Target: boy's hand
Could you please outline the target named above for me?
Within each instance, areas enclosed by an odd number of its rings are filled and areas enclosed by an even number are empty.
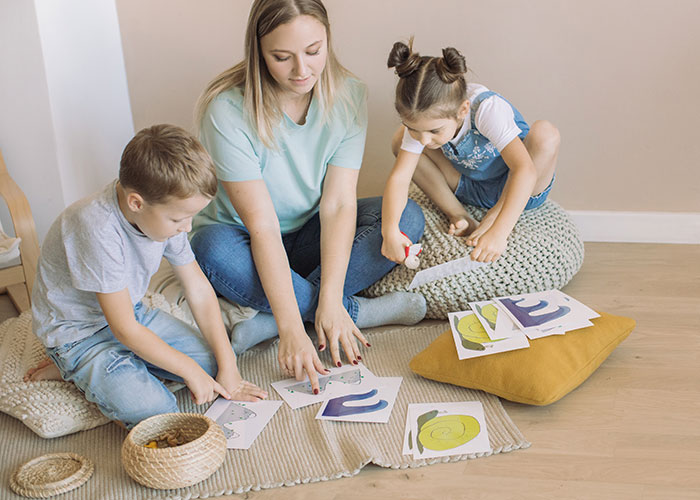
[[[475,247],[471,254],[471,259],[478,262],[493,262],[499,258],[505,250],[507,245],[507,235],[503,235],[493,229],[491,229],[482,234],[470,237],[467,243]]]
[[[206,373],[201,367],[197,366],[197,369],[193,370],[192,374],[183,378],[184,381],[191,393],[192,400],[198,405],[213,401],[219,394],[227,399],[231,399],[231,394],[220,384]]]
[[[243,379],[237,369],[236,368],[227,370],[219,370],[217,376],[217,380],[230,394],[230,399],[237,401],[246,401],[255,402],[267,398],[268,393],[257,386]]]
[[[410,246],[412,244],[411,240],[399,231],[392,231],[387,233],[383,238],[381,250],[382,255],[388,259],[396,263],[401,264],[403,263],[406,257],[406,253],[405,248]]]

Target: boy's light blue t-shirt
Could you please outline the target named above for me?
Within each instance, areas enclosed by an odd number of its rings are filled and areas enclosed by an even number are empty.
[[[328,165],[353,169],[361,168],[367,129],[366,88],[361,82],[347,78],[346,83],[349,96],[347,106],[337,100],[330,115],[324,120],[324,112],[318,98],[313,96],[304,125],[295,124],[286,114],[275,130],[276,149],[266,147],[251,126],[243,106],[243,96],[240,88],[233,88],[221,93],[209,104],[201,125],[200,139],[214,160],[219,181],[237,182],[263,179],[273,203],[283,233],[293,232],[299,229],[317,212]],[[220,184],[216,197],[194,220],[194,230],[215,222],[243,225],[223,188]]]
[[[115,180],[98,193],[74,203],[63,211],[49,229],[42,245],[32,297],[33,331],[46,347],[56,347],[83,339],[107,326],[107,321],[97,299],[96,293],[113,293],[127,288],[133,305],[137,304],[145,295],[151,278],[158,269],[163,256],[175,267],[193,262],[194,258],[186,233],[182,232],[162,242],[152,240],[128,222],[119,208]]]

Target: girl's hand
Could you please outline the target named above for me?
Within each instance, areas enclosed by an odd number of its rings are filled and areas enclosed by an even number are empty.
[[[291,333],[286,335],[280,335],[278,355],[278,360],[281,368],[286,375],[295,377],[299,381],[303,380],[305,371],[308,375],[314,394],[319,394],[319,385],[317,373],[325,375],[330,373],[322,364],[314,347],[310,339],[305,332],[302,334]]]
[[[191,392],[191,396],[194,403],[200,405],[212,401],[217,398],[219,394],[227,399],[231,399],[231,394],[224,387],[211,377],[200,367],[195,363],[196,367],[183,379],[186,385]]]
[[[468,243],[475,246],[471,254],[472,260],[479,262],[493,262],[498,259],[505,250],[507,243],[507,235],[503,235],[497,232],[493,228],[478,236],[472,235]],[[474,243],[469,243],[470,240]]]
[[[388,259],[398,264],[402,264],[406,257],[406,252],[405,248],[410,246],[412,244],[411,240],[399,231],[391,231],[385,236],[383,236],[383,240],[381,250],[382,255]]]
[[[229,392],[232,400],[239,401],[246,401],[255,402],[267,398],[268,393],[255,385],[243,379],[237,369],[219,370],[216,381]]]
[[[355,324],[346,310],[341,303],[330,305],[319,303],[316,314],[316,321],[315,325],[318,337],[319,351],[324,351],[327,345],[330,350],[333,365],[338,367],[342,366],[339,350],[340,343],[349,362],[356,365],[362,359],[357,344],[356,339],[360,340],[365,346],[369,346],[368,342]]]

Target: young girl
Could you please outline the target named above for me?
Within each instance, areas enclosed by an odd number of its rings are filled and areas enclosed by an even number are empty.
[[[395,105],[402,122],[392,141],[392,147],[397,158],[384,191],[382,232],[383,236],[382,254],[394,262],[404,262],[405,247],[412,243],[398,229],[398,220],[406,203],[409,184],[412,179],[445,214],[449,220],[448,234],[467,237],[467,243],[475,247],[471,254],[472,259],[481,262],[493,262],[504,252],[509,235],[523,210],[535,208],[545,201],[552,186],[559,145],[559,131],[547,121],[536,121],[530,128],[519,112],[501,96],[481,85],[466,82],[464,76],[467,70],[464,58],[455,48],[442,49],[443,57],[428,57],[412,52],[412,38],[408,45],[400,42],[395,43],[388,59],[388,67],[394,68],[400,79],[397,86]],[[489,209],[479,224],[469,216],[462,203]]]

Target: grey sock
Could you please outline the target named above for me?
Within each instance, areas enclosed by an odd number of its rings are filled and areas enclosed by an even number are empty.
[[[375,298],[352,297],[359,305],[356,325],[360,328],[366,328],[391,324],[412,325],[417,323],[425,317],[426,311],[426,301],[422,295],[408,292],[394,292]]]
[[[231,335],[231,344],[236,354],[242,353],[255,345],[268,339],[276,337],[278,334],[277,326],[273,314],[263,312],[259,312],[253,318],[237,323],[233,328]]]

